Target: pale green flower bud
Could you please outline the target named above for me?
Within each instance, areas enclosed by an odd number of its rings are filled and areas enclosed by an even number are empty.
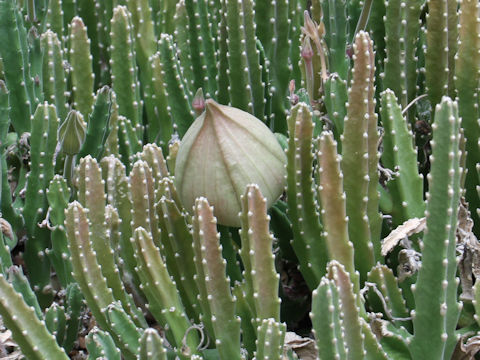
[[[241,202],[240,198],[248,184],[256,183],[267,200],[268,208],[277,200],[284,190],[286,170],[285,171],[286,157],[274,134],[259,120],[249,113],[232,107],[221,105],[208,98],[205,104],[205,111],[196,119],[182,139],[176,161],[175,173],[177,190],[186,209],[191,210],[195,203],[195,199],[202,196],[207,198],[210,204],[214,206],[214,213],[219,224],[230,226],[240,226],[240,219],[238,215],[241,209]]]
[[[61,125],[58,130],[58,135],[60,150],[66,155],[75,155],[79,153],[84,141],[86,133],[86,127],[83,118],[82,114],[75,110],[71,110],[68,114],[66,119]]]

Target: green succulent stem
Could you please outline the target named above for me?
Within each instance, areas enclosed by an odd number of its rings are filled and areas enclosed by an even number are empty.
[[[374,165],[377,161],[376,149],[373,155],[371,149],[372,142],[376,147],[378,135],[369,132],[370,125],[376,127],[377,118],[373,111],[374,107],[373,90],[373,76],[374,68],[373,45],[367,33],[360,32],[356,35],[354,47],[354,70],[348,100],[347,115],[345,119],[342,147],[342,159],[341,166],[344,177],[344,189],[346,197],[346,211],[349,218],[349,237],[353,243],[355,250],[355,266],[360,274],[361,282],[365,281],[367,273],[374,264],[375,260],[373,241],[370,231],[370,221],[375,221],[369,217],[369,207],[376,211],[369,202],[376,199],[369,196],[371,161]],[[372,177],[373,191],[377,192],[376,183]]]
[[[200,198],[196,200],[195,209],[195,215],[193,223],[193,233],[195,256],[195,262],[198,274],[197,283],[202,290],[200,292],[201,297],[206,296],[201,300],[210,308],[212,326],[214,330],[217,348],[222,357],[236,359],[240,359],[240,320],[235,313],[235,300],[232,296],[228,280],[226,277],[226,268],[221,253],[221,248],[219,244],[219,235],[216,229],[216,220],[213,215],[213,209],[209,206],[208,201],[204,198]],[[204,274],[204,278],[199,276]]]
[[[459,183],[460,174],[459,163],[459,121],[457,104],[445,96],[436,107],[431,160],[432,166],[431,172],[428,176],[429,182],[429,191],[427,199],[426,218],[427,231],[423,239],[422,264],[415,287],[415,314],[413,318],[414,334],[410,347],[413,356],[428,359],[446,359],[450,358],[457,340],[455,330],[460,310],[460,305],[457,301],[456,258],[456,239],[455,235],[460,192]]]
[[[305,103],[298,103],[291,111],[288,121],[289,132],[290,136],[287,153],[287,192],[288,212],[291,220],[294,237],[292,244],[300,263],[300,269],[306,281],[310,288],[316,288],[321,278],[325,273],[328,256],[326,244],[322,236],[322,228],[318,215],[318,205],[316,201],[311,173],[313,161],[312,140],[314,127],[310,110]]]
[[[21,349],[24,355],[33,360],[44,360],[48,359],[57,360],[64,360],[69,359],[67,355],[58,345],[54,336],[48,332],[44,322],[39,319],[32,308],[25,303],[20,293],[16,292],[10,283],[8,283],[4,276],[0,274],[0,312],[5,325],[12,331],[13,337]]]

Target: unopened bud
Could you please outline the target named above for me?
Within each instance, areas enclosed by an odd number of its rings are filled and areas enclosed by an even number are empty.
[[[183,138],[177,156],[175,171],[176,185],[181,199],[186,209],[191,210],[195,203],[195,199],[202,196],[207,198],[210,204],[214,206],[214,213],[219,224],[230,226],[240,226],[240,219],[237,214],[242,210],[240,198],[244,193],[247,185],[253,183],[258,185],[262,193],[266,197],[268,208],[274,203],[284,190],[286,156],[274,135],[263,122],[246,112],[232,107],[220,105],[209,98],[206,102],[205,112],[196,119]]]
[[[66,119],[61,125],[58,130],[58,134],[60,150],[66,155],[75,155],[79,153],[84,141],[86,132],[86,127],[81,113],[75,110],[71,110],[68,114]]]
[[[196,93],[194,97],[192,102],[192,106],[197,116],[198,116],[204,111],[205,107],[205,100],[202,88],[199,88]]]

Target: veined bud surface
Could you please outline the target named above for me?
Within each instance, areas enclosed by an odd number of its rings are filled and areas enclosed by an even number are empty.
[[[195,203],[195,199],[202,196],[207,198],[209,202],[214,208],[214,213],[219,224],[230,226],[240,226],[240,219],[238,215],[241,210],[241,196],[245,191],[246,185],[256,183],[267,200],[267,207],[271,206],[283,192],[285,184],[285,171],[286,157],[274,134],[258,119],[246,112],[232,107],[221,105],[209,98],[205,104],[205,110],[193,123],[183,138],[178,151],[175,170],[176,186],[185,208],[191,210]]]
[[[86,127],[83,118],[82,114],[75,110],[71,110],[68,114],[66,119],[61,125],[58,130],[58,135],[60,146],[61,151],[66,155],[75,155],[79,153],[85,139],[86,131]]]

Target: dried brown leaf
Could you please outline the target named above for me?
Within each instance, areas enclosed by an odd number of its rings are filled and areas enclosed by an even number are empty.
[[[381,252],[382,256],[386,256],[400,241],[407,237],[417,233],[421,232],[425,229],[426,223],[426,218],[425,217],[421,218],[413,218],[406,221],[391,232],[387,237],[383,239]]]
[[[6,220],[2,218],[0,218],[0,230],[2,231],[3,235],[10,239],[14,239],[14,236],[12,227],[10,223]]]
[[[421,264],[421,255],[413,249],[402,249],[398,255],[398,261],[399,265],[397,267],[398,281],[401,282],[405,280],[406,278],[410,277],[417,272]]]
[[[290,349],[295,352],[299,359],[306,360],[314,360],[318,358],[318,354],[317,350],[315,346],[315,342],[313,339],[309,338],[302,337],[293,332],[287,332],[285,336],[285,341],[284,348],[286,353]]]
[[[457,250],[460,252],[459,269],[462,291],[461,300],[474,300],[474,292],[473,288],[474,284],[474,279],[480,279],[480,243],[472,231],[473,227],[473,222],[468,209],[468,204],[463,197],[461,199],[458,210],[458,218],[456,234],[457,240]]]
[[[470,360],[474,359],[476,354],[480,351],[480,335],[471,336],[469,339],[466,338],[472,334],[466,334],[461,337],[458,342],[451,359],[454,360]],[[465,338],[467,340],[465,343]]]

